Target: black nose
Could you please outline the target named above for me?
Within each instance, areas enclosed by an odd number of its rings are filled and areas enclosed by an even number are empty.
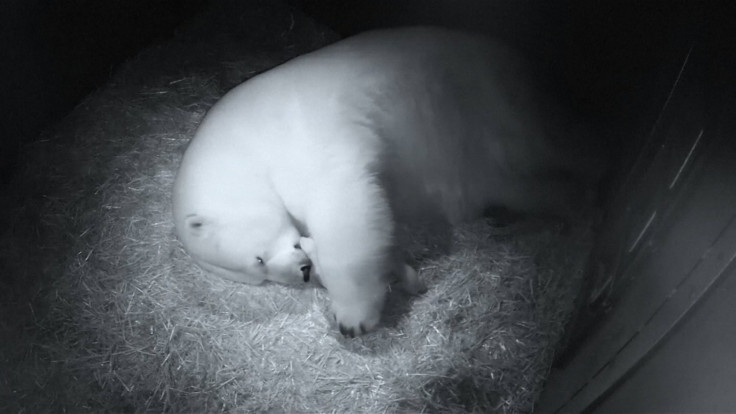
[[[310,280],[310,276],[311,266],[309,265],[303,265],[300,269],[303,275],[303,278],[304,282],[308,282]]]

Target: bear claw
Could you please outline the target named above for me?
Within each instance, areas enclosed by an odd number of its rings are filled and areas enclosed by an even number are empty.
[[[357,331],[353,328],[346,328],[343,324],[339,323],[339,329],[341,334],[346,337],[354,338],[363,334],[367,332],[363,324],[361,322],[358,327]]]
[[[346,328],[344,325],[340,324],[339,325],[339,329],[342,335],[348,337],[353,338],[355,337],[355,333],[353,328]]]

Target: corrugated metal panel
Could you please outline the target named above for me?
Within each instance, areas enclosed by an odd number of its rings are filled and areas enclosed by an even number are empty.
[[[600,320],[566,366],[553,372],[539,406],[542,411],[580,412],[586,409],[601,397],[644,357],[691,308],[730,262],[736,250],[736,147],[726,135],[731,132],[733,114],[725,110],[714,76],[713,62],[696,48],[685,60],[687,64],[650,139],[612,211],[621,215],[611,215],[597,258],[603,271],[597,273],[590,301],[604,297],[614,302],[607,315]]]

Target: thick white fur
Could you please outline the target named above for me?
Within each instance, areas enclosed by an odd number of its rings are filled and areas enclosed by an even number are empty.
[[[330,295],[337,321],[348,332],[360,333],[376,327],[385,297],[386,275],[398,267],[414,278],[393,253],[394,219],[424,217],[453,223],[479,215],[488,204],[502,204],[512,208],[531,209],[539,203],[556,210],[564,204],[567,189],[552,183],[541,185],[533,178],[535,171],[559,167],[565,160],[545,138],[522,63],[508,48],[484,38],[436,28],[410,28],[365,33],[300,57],[253,78],[229,92],[209,112],[184,156],[175,187],[174,207],[177,230],[186,249],[207,270],[235,280],[258,284],[267,279],[290,283],[301,279],[299,268],[310,260],[304,252],[295,247],[301,235],[311,237],[319,250],[320,279]]]

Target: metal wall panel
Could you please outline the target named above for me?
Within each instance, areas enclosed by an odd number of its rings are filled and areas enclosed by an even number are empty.
[[[721,83],[724,73],[710,50],[696,46],[684,60],[683,70],[674,87],[661,116],[639,158],[609,211],[608,223],[593,259],[594,264],[587,305],[608,302],[598,313],[573,357],[553,372],[539,404],[540,412],[579,412],[589,410],[602,400],[664,342],[698,302],[708,300],[706,294],[733,261],[736,253],[736,130],[732,97]],[[722,316],[724,322],[736,327],[736,312]],[[698,354],[697,349],[690,349],[693,356]]]

